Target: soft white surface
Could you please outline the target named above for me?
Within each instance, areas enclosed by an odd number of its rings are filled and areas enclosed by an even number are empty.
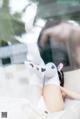
[[[17,98],[0,98],[0,112],[2,113],[3,112],[7,112],[7,119],[34,119],[32,118],[37,119],[44,119],[44,115],[39,114],[37,111],[31,104],[28,100]],[[0,116],[0,119],[2,118],[1,114]]]
[[[38,102],[40,98],[39,91],[37,86],[34,86],[30,84],[31,80],[35,79],[34,78],[32,72],[29,71],[27,67],[24,66],[26,65],[12,65],[14,66],[10,66],[3,68],[4,67],[0,67],[0,112],[5,111],[9,111],[9,119],[27,119],[33,119],[34,116],[34,119],[43,119],[43,115],[38,113],[35,109],[37,106]],[[59,119],[80,119],[80,101],[76,101],[66,100],[65,105],[64,111],[52,113],[49,114],[47,118],[50,119],[54,119],[52,118]],[[66,76],[66,81],[68,78],[68,71],[65,76]],[[77,77],[76,84],[77,87],[77,80],[80,85],[79,81],[80,81]],[[75,83],[72,83],[73,90],[75,88],[73,84]],[[80,87],[78,87],[77,90],[80,91]],[[27,115],[29,112],[30,117]],[[70,72],[69,74],[69,78],[70,80]],[[67,87],[68,89],[67,85],[66,83],[66,89]],[[29,101],[30,101],[30,103],[26,102]],[[78,72],[77,75],[79,75]],[[71,81],[74,82],[74,80]],[[25,104],[25,109],[24,107]],[[69,80],[68,81],[69,84]],[[65,82],[67,83],[67,81]],[[33,109],[31,108],[33,107]],[[31,106],[32,104],[32,107]]]
[[[65,76],[64,74],[65,78],[64,77],[65,80],[65,86],[64,84],[65,88],[75,91],[80,92],[80,69],[77,70],[65,72]]]

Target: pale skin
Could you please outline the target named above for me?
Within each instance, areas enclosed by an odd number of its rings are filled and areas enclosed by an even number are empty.
[[[43,93],[42,92],[43,96],[47,109],[51,112],[55,112],[60,111],[64,109],[64,98],[69,98],[73,99],[80,100],[80,93],[75,92],[70,90],[65,89],[65,88],[60,86],[60,87],[56,85],[52,84],[46,86],[44,86],[43,91],[42,89]]]
[[[50,112],[56,112],[62,110],[63,110],[64,106],[64,104],[61,91],[60,89],[61,88],[57,86],[52,84],[53,85],[48,85],[44,87],[43,92],[43,96],[45,103],[45,104],[47,108]]]

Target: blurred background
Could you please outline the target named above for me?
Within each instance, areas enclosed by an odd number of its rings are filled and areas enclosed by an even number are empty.
[[[43,29],[47,24],[48,22],[48,25],[52,23],[53,23],[54,20],[70,20],[70,22],[79,26],[80,18],[80,0],[19,0],[0,0],[0,65],[2,66],[6,66],[12,64],[20,64],[18,63],[24,64],[27,59],[32,60],[36,63],[43,63],[43,62],[40,56],[41,55],[44,61],[48,60],[49,57],[46,58],[48,59],[45,59],[46,55],[44,55],[46,53],[41,54],[39,52],[39,48],[37,44],[38,38],[40,34]],[[50,47],[52,51],[52,61],[57,65],[60,63],[58,62],[62,62],[66,65],[65,66],[64,70],[72,70],[80,67],[80,57],[79,53],[80,47],[79,36],[78,39],[78,43],[73,43],[78,45],[78,49],[77,55],[74,56],[75,51],[74,53],[73,47],[77,47],[73,45],[70,44],[73,44],[69,41],[66,48],[61,44],[59,44],[54,41]],[[47,56],[51,55],[49,54],[51,53],[47,52]],[[73,57],[78,57],[78,59],[77,60]],[[45,56],[43,57],[42,55],[43,55]]]

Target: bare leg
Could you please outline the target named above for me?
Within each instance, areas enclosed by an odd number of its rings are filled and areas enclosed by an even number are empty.
[[[63,109],[64,105],[62,97],[61,91],[59,87],[60,86],[54,85],[46,85],[48,86],[44,86],[43,93],[43,97],[47,108],[50,112],[54,112],[59,111]]]
[[[51,68],[51,70],[52,78],[48,78],[47,80],[48,75],[47,77],[48,72],[45,77],[46,77],[45,82],[45,84],[43,90],[43,97],[47,108],[50,112],[54,112],[62,110],[64,106],[64,104],[61,91],[60,86],[59,78],[58,75],[56,66],[53,64],[49,64],[48,66],[49,70],[48,68],[49,73]]]

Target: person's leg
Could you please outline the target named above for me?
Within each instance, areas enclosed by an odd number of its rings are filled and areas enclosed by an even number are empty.
[[[58,86],[54,85],[48,85],[44,87],[43,93],[43,97],[47,108],[50,112],[54,112],[59,111],[63,109],[63,104],[64,106],[63,101],[60,89]]]
[[[33,73],[37,75],[38,77],[37,81],[36,79],[34,83],[35,84],[36,84],[38,94],[39,98],[38,97],[39,101],[38,99],[38,105],[37,103],[36,109],[42,114],[47,114],[48,112],[48,111],[45,104],[43,97],[43,93],[44,81],[44,76],[46,69],[45,64],[44,66],[36,65],[31,62],[29,62],[29,66]],[[46,73],[47,73],[47,72],[46,71]]]
[[[45,83],[43,90],[43,95],[44,101],[48,110],[51,112],[54,112],[59,111],[63,109],[63,105],[64,105],[61,92],[60,88],[60,84],[58,75],[56,66],[54,64],[54,68],[52,65],[51,68],[53,69],[50,69],[54,71],[52,72],[53,74],[52,78],[47,79],[46,75],[45,78],[46,76]]]
[[[31,88],[33,92],[34,97],[36,94],[36,98],[37,96],[39,100],[42,95],[43,81],[44,75],[43,70],[44,72],[44,68],[39,65],[34,63],[31,61],[26,61],[25,64],[26,68],[29,70],[29,74],[31,79],[29,81],[30,86],[31,84]]]

